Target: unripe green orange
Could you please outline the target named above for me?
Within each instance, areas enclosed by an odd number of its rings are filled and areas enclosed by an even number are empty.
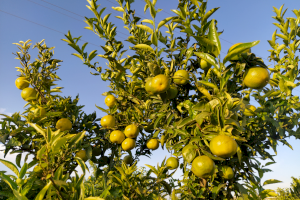
[[[25,88],[29,87],[29,83],[28,83],[26,78],[24,77],[20,77],[15,80],[15,84],[18,89],[23,90]]]
[[[132,156],[128,155],[124,157],[123,160],[124,163],[129,165],[132,164],[133,160]]]
[[[72,128],[72,124],[70,120],[66,118],[61,118],[61,119],[57,121],[56,126],[57,129],[60,129],[60,131],[70,130]]]
[[[85,163],[88,159],[88,158],[85,150],[81,150],[76,153],[76,157],[77,157],[81,158]]]
[[[167,159],[166,163],[166,167],[167,167],[172,170],[178,168],[179,164],[179,163],[178,159],[174,157],[171,157]]]
[[[37,92],[36,92],[34,88],[32,88],[26,87],[28,88],[24,88],[21,92],[21,97],[26,101],[31,101],[36,99]]]
[[[185,70],[180,70],[176,71],[173,77],[174,84],[175,83],[179,85],[184,85],[188,83],[189,81],[189,75],[187,71]]]

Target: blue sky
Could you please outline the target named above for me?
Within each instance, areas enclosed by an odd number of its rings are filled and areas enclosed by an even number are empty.
[[[99,54],[104,51],[98,46],[105,43],[90,31],[86,30],[83,16],[92,17],[92,13],[86,8],[87,2],[83,1],[66,0],[62,1],[58,0],[1,0],[0,5],[0,87],[0,113],[9,114],[24,110],[25,101],[20,96],[21,91],[16,88],[14,82],[18,74],[15,68],[20,65],[13,54],[18,49],[12,43],[31,39],[33,44],[44,39],[48,46],[55,46],[55,58],[63,60],[57,74],[63,79],[57,85],[64,87],[62,95],[75,97],[78,93],[80,98],[79,104],[85,105],[83,110],[88,113],[96,111],[98,116],[104,116],[104,113],[98,110],[95,105],[105,107],[102,93],[108,91],[109,82],[103,82],[99,76],[91,76],[89,68],[83,65],[81,60],[71,54],[75,51],[61,40],[69,29],[74,37],[83,35],[82,39],[91,43],[87,46],[86,51],[98,50]],[[212,17],[218,21],[218,28],[225,31],[221,36],[222,52],[220,56],[224,57],[230,46],[239,42],[248,42],[260,40],[259,44],[251,49],[255,54],[262,57],[267,64],[268,51],[270,48],[268,43],[276,27],[271,24],[276,21],[270,16],[274,16],[272,5],[278,8],[284,3],[288,10],[285,17],[294,17],[292,9],[299,9],[299,1],[270,0],[258,1],[259,0],[248,1],[232,0],[228,1],[220,0],[208,1],[208,8],[221,7]],[[293,146],[294,150],[282,145],[278,146],[278,154],[275,158],[277,163],[269,167],[274,171],[265,175],[264,180],[272,178],[284,181],[265,188],[289,187],[291,180],[291,176],[300,177],[299,164],[300,142],[292,138],[287,141]],[[123,25],[120,20],[113,16],[120,14],[110,8],[117,6],[114,0],[98,0],[102,7],[107,7],[105,14],[113,12],[110,19],[117,27],[118,34],[117,39],[123,41],[129,35],[127,30],[123,29]],[[176,9],[178,1],[174,0],[165,1],[158,0],[157,7],[164,9],[157,15],[157,22],[171,15],[171,9]],[[167,151],[157,150],[150,159],[142,157],[139,165],[149,164],[154,165],[163,160],[165,156],[171,156]],[[143,10],[145,3],[141,0],[135,0],[134,6],[137,16],[150,19],[149,13],[144,14]],[[101,65],[105,67],[105,60],[97,58]],[[295,89],[294,94],[299,96],[300,89]],[[0,164],[0,171],[7,169]],[[31,51],[32,56],[36,56],[36,51]],[[176,177],[180,176],[180,172],[176,172]],[[0,158],[4,157],[0,151]],[[9,158],[13,161],[11,154]]]

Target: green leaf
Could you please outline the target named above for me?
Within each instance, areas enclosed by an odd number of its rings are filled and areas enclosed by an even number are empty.
[[[238,159],[240,164],[241,164],[242,156],[242,152],[240,146],[238,146],[237,151]]]
[[[210,87],[214,89],[219,90],[218,86],[214,84],[207,81],[201,80],[199,81],[198,82],[206,86]]]
[[[151,46],[144,44],[137,44],[139,45],[135,45],[134,48],[135,48],[148,51],[153,52],[154,52],[153,48]]]
[[[191,0],[191,2],[199,8],[199,5],[197,0]]]
[[[219,67],[216,61],[215,62],[215,58],[209,54],[200,52],[194,52],[195,55],[204,60],[218,69]]]
[[[69,139],[69,137],[67,136],[60,138],[54,141],[52,145],[51,144],[52,153],[55,154],[61,151],[61,147],[66,144],[66,143]]]
[[[34,128],[35,128],[36,131],[43,135],[46,140],[46,133],[45,132],[39,125],[31,123],[27,123]]]
[[[165,19],[160,22],[157,27],[157,31],[159,29],[172,19],[174,17],[169,17]]]
[[[274,179],[269,179],[265,181],[264,180],[263,186],[270,184],[278,183],[282,182],[282,181]]]
[[[32,177],[28,179],[27,180],[27,184],[26,182],[25,186],[23,186],[21,193],[21,194],[25,196],[31,189],[33,185],[35,182],[35,180],[38,178],[35,176],[33,177]]]
[[[104,109],[100,107],[95,104],[96,107],[100,110],[108,114],[109,114],[109,110]],[[101,75],[104,74],[103,72]]]
[[[247,195],[247,189],[245,189],[243,185],[236,182],[235,184],[238,188],[240,193],[244,195]],[[244,198],[243,197],[243,199],[244,199]]]
[[[83,172],[84,175],[87,169],[89,172],[89,170],[84,162],[81,158],[77,157],[74,158],[75,160],[81,168]]]
[[[164,116],[165,118],[165,114],[160,115],[155,121],[154,124],[154,128],[156,128],[158,124],[161,120]]]
[[[185,20],[185,18],[182,13],[178,10],[172,9],[174,10],[170,10],[173,12],[179,16],[180,16],[181,19]]]
[[[143,30],[149,32],[147,33],[153,34],[153,30],[149,27],[145,25],[136,25],[137,27],[142,29]],[[136,48],[137,48],[137,47],[136,46]]]
[[[281,34],[277,34],[275,35],[285,40],[288,40],[288,37],[285,35]]]
[[[22,155],[23,154],[18,154],[16,157],[16,163],[19,168],[21,168],[20,163]]]
[[[207,12],[202,19],[202,25],[205,21],[206,23],[206,21],[213,13],[219,9],[219,7],[215,8],[214,8]]]
[[[215,156],[208,152],[202,149],[201,148],[202,153],[214,160],[224,161],[226,159],[224,159],[220,157]]]
[[[17,199],[18,200],[29,200],[26,198],[27,197],[23,195],[18,192],[17,190],[13,189],[13,193],[14,195]]]
[[[159,174],[157,170],[154,168],[156,167],[146,164],[145,165],[150,168],[153,172],[154,173],[157,175]]]
[[[63,171],[64,165],[63,164],[59,166],[59,167],[55,172],[54,176],[54,180],[58,180],[62,178],[61,177]]]
[[[185,161],[189,163],[191,163],[193,161],[196,156],[196,151],[195,151],[197,148],[197,146],[190,144],[189,144],[183,148],[182,151],[182,155]]]
[[[6,182],[10,187],[12,190],[15,189],[17,189],[17,184],[13,181],[12,181],[10,177],[0,172],[0,178]]]
[[[25,176],[26,173],[28,168],[28,164],[26,162],[21,169],[18,177],[21,179]]]
[[[51,186],[52,182],[48,182],[48,183],[38,194],[35,199],[36,200],[43,200],[45,195],[45,194],[49,188]]]
[[[213,51],[213,49],[217,48],[214,42],[207,38],[202,36],[193,36],[198,42],[210,50]]]
[[[156,11],[154,5],[149,1],[148,0],[149,4],[148,2],[150,9],[150,13],[153,19],[156,17]]]
[[[69,147],[70,147],[77,144],[79,142],[80,142],[85,135],[85,132],[87,131],[82,131],[84,132],[81,132],[77,134],[71,139],[69,143]]]
[[[215,45],[217,47],[217,51],[213,51],[212,53],[217,57],[220,53],[221,49],[221,45],[217,31],[215,25],[215,21],[213,18],[212,22],[209,27],[208,39],[212,41]]]
[[[105,199],[98,197],[86,197],[88,198],[84,198],[84,200],[105,200]]]
[[[42,159],[43,155],[44,157],[44,152],[45,152],[47,148],[47,144],[46,144],[41,148],[39,149],[37,153],[37,157],[38,159]]]
[[[120,12],[125,12],[125,10],[121,7],[112,7],[112,9],[113,9]]]
[[[168,193],[170,195],[172,191],[172,187],[165,181],[161,181],[162,185],[164,185],[164,186]]]
[[[235,120],[230,118],[231,119],[226,119],[225,124],[232,125],[238,127],[240,127],[240,124],[236,121]]]
[[[184,119],[179,123],[181,124],[177,125],[177,127],[178,129],[188,125],[194,122],[195,122],[195,120],[189,117],[188,117]]]
[[[155,34],[154,32],[151,36],[151,40],[152,44],[155,44],[153,45],[158,46],[158,41],[156,32]]]
[[[261,41],[253,41],[255,42],[245,43],[238,45],[229,52],[228,53],[223,60],[223,64],[224,64],[228,61],[232,59],[231,58],[235,56],[252,47],[258,44]]]
[[[209,112],[201,112],[201,113],[197,115],[195,119],[196,119],[196,123],[197,122],[200,127],[201,125],[205,119],[211,115],[211,113]]]
[[[12,162],[0,159],[0,163],[1,162],[7,167],[11,170],[18,176],[19,176],[19,170],[18,169]]]
[[[154,26],[154,24],[153,20],[147,19],[145,19],[140,22],[142,22],[149,23]]]
[[[213,199],[216,199],[221,188],[226,186],[226,184],[219,184],[219,185],[214,187],[212,191],[212,195]]]

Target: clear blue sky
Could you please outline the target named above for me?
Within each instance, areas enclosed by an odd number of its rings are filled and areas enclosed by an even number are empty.
[[[14,43],[31,39],[33,44],[45,39],[48,46],[55,46],[55,58],[63,60],[62,65],[58,71],[58,75],[63,79],[57,85],[64,87],[63,92],[63,96],[70,96],[74,97],[80,93],[80,104],[85,105],[84,111],[88,113],[95,111],[99,117],[105,114],[95,108],[95,104],[104,107],[104,97],[100,94],[109,90],[108,86],[109,82],[103,82],[99,76],[92,76],[89,69],[82,64],[81,60],[71,54],[75,51],[61,40],[69,29],[73,36],[83,36],[82,39],[91,43],[85,48],[89,51],[96,49],[100,52],[103,50],[98,46],[105,43],[90,31],[84,29],[85,25],[83,16],[92,17],[93,15],[86,7],[87,2],[82,0],[46,0],[0,0],[0,58],[1,62],[0,67],[0,113],[10,114],[15,112],[22,111],[25,103],[20,95],[20,91],[15,86],[14,82],[17,77],[18,73],[15,68],[20,65],[13,54],[17,49]],[[285,4],[284,8],[289,8],[285,17],[294,17],[292,9],[300,9],[299,1],[270,0],[259,0],[248,1],[232,0],[228,1],[220,0],[212,0],[208,2],[208,8],[221,7],[212,17],[218,21],[218,28],[225,31],[221,36],[222,52],[221,56],[223,57],[231,45],[240,42],[248,42],[260,40],[260,43],[252,49],[255,54],[261,56],[266,62],[268,55],[268,51],[270,48],[267,41],[271,39],[272,34],[276,28],[272,23],[276,21],[270,17],[274,16],[272,5],[278,8],[283,4]],[[293,151],[286,146],[279,146],[276,159],[277,163],[269,168],[274,171],[265,175],[264,180],[272,178],[281,180],[284,182],[268,186],[267,188],[288,187],[291,181],[291,176],[300,177],[299,165],[300,141],[296,141],[292,138],[287,141],[294,147]],[[117,25],[118,34],[117,39],[124,41],[128,34],[120,20],[114,17],[119,13],[110,8],[116,6],[114,0],[100,0],[101,7],[107,7],[106,13],[112,12],[111,21]],[[157,22],[171,15],[171,9],[176,9],[178,0],[158,0],[157,7],[161,8],[165,11],[158,13]],[[161,150],[156,150],[150,160],[147,158],[141,158],[140,166],[146,164],[156,165],[157,162],[161,162],[165,156],[170,156],[168,152]],[[144,2],[141,0],[134,0],[136,1],[133,5],[136,10],[137,16],[144,18],[150,18],[149,13],[143,14]],[[97,58],[101,65],[105,67],[105,61]],[[0,165],[0,170],[8,170],[2,165]],[[36,51],[32,51],[32,56],[36,56]],[[299,95],[300,89],[293,93]],[[4,157],[0,151],[0,158]],[[178,177],[180,172],[176,172]]]

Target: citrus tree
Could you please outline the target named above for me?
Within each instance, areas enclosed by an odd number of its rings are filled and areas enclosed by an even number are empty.
[[[284,19],[283,7],[273,9],[277,15],[273,18],[280,23],[275,23],[281,33],[275,32],[269,42],[272,48],[269,60],[275,62],[274,68],[268,68],[261,59],[249,50],[260,42],[239,43],[232,46],[224,58],[220,56],[221,46],[216,19],[209,19],[218,8],[206,11],[207,2],[192,0],[179,1],[178,9],[172,10],[175,14],[157,23],[156,16],[162,10],[155,7],[156,1],[146,0],[144,11],[150,13],[152,19],[142,19],[136,16],[130,0],[116,0],[120,7],[111,7],[121,14],[116,17],[124,22],[124,27],[130,35],[126,41],[130,43],[129,47],[134,53],[124,56],[127,50],[122,42],[116,39],[117,29],[109,20],[110,14],[103,16],[104,8],[100,10],[96,0],[90,0],[88,7],[96,17],[84,18],[88,28],[105,41],[104,53],[86,52],[77,43],[79,38],[74,38],[69,31],[64,40],[78,52],[73,54],[80,58],[84,64],[97,71],[94,75],[101,75],[102,80],[110,82],[110,89],[104,96],[113,95],[118,103],[114,110],[100,109],[113,117],[115,121],[114,126],[105,128],[108,130],[124,130],[128,124],[135,123],[139,128],[141,135],[136,138],[137,155],[146,148],[147,141],[159,138],[162,147],[173,153],[169,167],[170,171],[180,166],[185,178],[179,181],[175,192],[180,193],[182,199],[207,198],[230,199],[234,196],[251,196],[246,184],[254,185],[266,196],[272,196],[274,191],[264,191],[262,185],[279,182],[273,179],[260,183],[263,174],[267,169],[262,168],[257,158],[271,161],[266,166],[275,162],[273,156],[268,149],[275,150],[279,142],[292,147],[287,143],[286,138],[292,136],[298,137],[298,132],[293,129],[298,123],[299,98],[291,93],[297,85],[298,69],[298,58],[295,54],[299,47],[298,37],[300,33],[298,26],[299,11],[295,10],[296,18]],[[97,56],[106,59],[108,64],[104,71],[90,61]],[[185,33],[186,37],[176,37],[175,30]],[[166,35],[161,31],[167,29]],[[282,39],[283,45],[277,42]]]
[[[26,101],[24,114],[15,113],[11,116],[2,114],[0,141],[5,145],[4,156],[8,154],[17,154],[16,159],[16,164],[0,159],[0,161],[15,173],[15,175],[6,175],[4,171],[0,172],[1,183],[3,180],[7,184],[5,188],[1,186],[3,190],[1,190],[0,194],[11,199],[43,199],[46,193],[48,199],[82,199],[85,197],[84,186],[85,171],[88,169],[84,162],[89,159],[98,166],[97,175],[104,173],[102,168],[107,165],[109,169],[114,167],[113,153],[110,157],[105,156],[106,149],[110,149],[111,144],[105,138],[105,131],[101,130],[95,113],[87,114],[82,111],[83,106],[77,105],[79,99],[78,95],[75,99],[60,96],[54,93],[61,92],[62,87],[55,87],[55,82],[61,79],[55,72],[59,67],[60,60],[53,58],[53,47],[49,47],[42,41],[32,47],[38,49],[38,55],[35,61],[31,63],[31,56],[29,52],[31,45],[30,40],[24,42],[16,43],[19,50],[15,55],[22,65],[16,69],[20,72],[20,77],[16,79],[16,87],[21,90],[21,97]],[[79,165],[82,169],[83,173],[80,177],[75,169]],[[75,176],[70,175],[75,172]]]
[[[53,83],[59,79],[56,73],[60,60],[53,58],[53,48],[47,47],[43,41],[33,46],[39,50],[38,58],[30,64],[29,41],[19,43],[16,55],[21,64],[20,77],[16,81],[16,87],[22,90],[21,96],[27,103],[26,111],[22,114],[16,113],[11,116],[4,115],[1,124],[0,141],[5,144],[5,153],[17,153],[16,165],[4,160],[0,161],[14,172],[15,176],[0,173],[0,178],[10,187],[0,194],[13,199],[44,199],[101,199],[163,199],[167,194],[176,200],[179,194],[181,199],[232,199],[237,196],[243,199],[258,199],[275,195],[272,190],[264,190],[263,185],[280,182],[274,178],[261,183],[262,175],[268,171],[265,167],[276,162],[268,149],[275,151],[279,142],[289,146],[285,138],[293,136],[299,139],[299,131],[294,129],[298,124],[300,103],[298,97],[293,95],[292,90],[298,85],[298,57],[296,53],[299,49],[299,11],[294,10],[296,18],[283,18],[286,10],[274,8],[276,24],[280,33],[275,31],[269,43],[271,47],[269,60],[275,63],[273,68],[267,67],[261,59],[251,52],[251,48],[260,42],[239,43],[232,46],[224,58],[220,57],[221,45],[216,20],[210,18],[218,8],[207,11],[207,2],[200,0],[181,0],[173,15],[157,23],[156,17],[162,9],[155,8],[156,0],[146,0],[144,12],[150,12],[151,19],[142,19],[136,16],[132,7],[134,0],[117,0],[119,6],[112,8],[121,14],[116,17],[124,22],[125,28],[130,35],[127,40],[130,44],[128,48],[122,42],[116,39],[117,27],[109,21],[110,14],[103,16],[104,8],[100,9],[97,0],[88,0],[88,7],[95,16],[91,18],[85,18],[87,28],[104,40],[103,53],[84,51],[87,44],[79,45],[80,37],[73,37],[69,32],[63,40],[76,50],[75,56],[81,59],[85,65],[95,70],[94,75],[100,75],[101,79],[110,83],[110,91],[104,93],[106,108],[96,107],[107,114],[98,120],[95,113],[85,114],[77,104],[79,98],[63,97],[53,93],[62,90]],[[140,156],[148,156],[160,146],[171,152],[172,156],[156,167],[147,164],[148,171],[137,172],[136,162]],[[83,177],[88,168],[85,162],[91,160],[94,175],[85,182]],[[107,68],[100,67],[98,62],[91,62],[97,57],[107,60]],[[176,169],[182,171],[184,177],[179,180],[171,179]],[[79,165],[84,173],[80,177],[75,169]],[[263,165],[256,159],[259,157],[270,162]],[[175,33],[178,29],[186,37],[178,37]],[[22,167],[20,162],[24,152],[27,153]],[[27,164],[29,154],[35,158]],[[120,158],[125,152],[126,156],[122,162]],[[34,166],[33,172],[27,170]],[[282,44],[277,43],[282,38]]]

